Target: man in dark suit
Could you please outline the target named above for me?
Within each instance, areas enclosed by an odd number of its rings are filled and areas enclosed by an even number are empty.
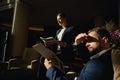
[[[86,44],[85,44],[88,49],[89,53],[90,53],[89,55],[91,56],[89,61],[88,62],[82,70],[77,80],[113,80],[113,69],[111,59],[111,51],[110,40],[110,36],[109,32],[105,29],[99,27],[95,27],[97,28],[94,28],[90,30],[89,30],[87,34],[85,33],[78,34],[78,35],[75,40],[75,44],[78,45],[79,45],[84,42],[86,42]]]

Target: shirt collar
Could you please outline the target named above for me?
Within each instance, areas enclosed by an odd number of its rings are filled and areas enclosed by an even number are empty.
[[[108,49],[100,51],[100,52],[90,57],[90,59],[93,59],[98,58],[103,54],[110,50],[112,48],[108,48]]]

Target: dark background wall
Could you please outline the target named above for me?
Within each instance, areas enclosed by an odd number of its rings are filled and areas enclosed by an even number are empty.
[[[53,1],[47,0],[35,0],[37,1],[31,0],[32,1],[28,0],[23,0],[26,1],[30,6],[30,25],[37,25],[41,26],[48,25],[57,25],[56,18],[56,14],[59,12],[64,12],[68,15],[69,19],[69,22],[74,25],[83,26],[87,24],[89,24],[95,21],[94,20],[94,19],[96,16],[111,17],[111,18],[118,17],[118,0],[51,0]]]

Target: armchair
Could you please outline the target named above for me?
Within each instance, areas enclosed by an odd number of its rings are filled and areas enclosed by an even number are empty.
[[[8,64],[8,68],[9,70],[16,69],[31,69],[35,71],[37,71],[39,63],[39,59],[41,55],[32,48],[25,48],[23,56],[20,58],[15,58],[9,59]]]

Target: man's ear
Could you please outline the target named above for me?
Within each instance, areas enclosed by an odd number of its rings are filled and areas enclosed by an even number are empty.
[[[103,37],[102,40],[103,43],[107,43],[108,42],[108,38],[107,37]]]

